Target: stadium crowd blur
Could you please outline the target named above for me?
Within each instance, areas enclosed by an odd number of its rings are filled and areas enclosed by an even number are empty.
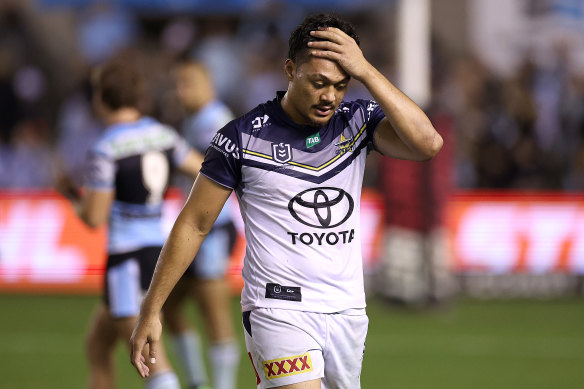
[[[99,1],[88,7],[34,7],[31,2],[10,1],[0,3],[0,188],[44,188],[52,186],[52,173],[57,166],[63,168],[80,182],[85,153],[102,129],[91,113],[89,69],[115,56],[128,56],[139,60],[149,78],[148,114],[172,125],[178,125],[184,116],[174,95],[170,70],[176,58],[186,53],[201,59],[209,66],[221,98],[239,115],[259,103],[273,98],[273,91],[286,88],[282,70],[290,30],[303,15],[301,7],[280,9],[280,2],[266,2],[264,8],[243,14],[201,15],[161,15],[131,12]],[[454,174],[456,188],[504,188],[546,190],[584,190],[584,74],[574,72],[565,65],[566,47],[557,46],[556,66],[538,67],[527,52],[521,67],[510,77],[497,76],[479,61],[466,53],[453,53],[444,42],[433,39],[433,100],[429,108],[448,116],[455,125]],[[393,80],[395,60],[395,37],[387,26],[386,13],[356,12],[345,15],[358,27],[365,56]],[[356,82],[347,97],[367,96]],[[374,178],[368,184],[375,185]]]

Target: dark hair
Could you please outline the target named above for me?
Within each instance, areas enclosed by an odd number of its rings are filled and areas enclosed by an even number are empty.
[[[354,39],[357,44],[360,44],[359,38],[353,26],[348,22],[342,19],[337,14],[319,14],[315,15],[308,15],[303,21],[292,33],[289,39],[289,47],[288,58],[296,62],[299,53],[307,48],[307,43],[311,41],[321,41],[322,39],[316,38],[310,35],[310,32],[316,30],[320,27],[334,27],[341,30]]]
[[[138,108],[141,102],[142,92],[142,79],[137,68],[127,61],[113,61],[98,69],[95,75],[93,82],[95,88],[95,92],[99,94],[101,100],[109,109],[116,110],[123,107]]]

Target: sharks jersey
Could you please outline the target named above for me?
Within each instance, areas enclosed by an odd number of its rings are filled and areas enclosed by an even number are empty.
[[[85,187],[94,190],[116,191],[109,221],[108,242],[108,253],[113,254],[125,253],[152,246],[162,246],[165,240],[161,226],[162,200],[167,188],[170,173],[173,168],[182,164],[190,151],[188,144],[172,129],[159,123],[153,119],[146,117],[134,122],[118,124],[108,127],[95,146],[90,150],[88,168]]]
[[[229,123],[216,134],[207,151],[201,173],[213,181],[235,190],[244,222],[247,245],[243,271],[242,310],[246,311],[256,308],[278,308],[327,313],[365,307],[360,234],[360,196],[367,152],[372,145],[373,134],[377,125],[385,116],[380,108],[374,101],[360,100],[341,104],[327,124],[320,128],[298,125],[285,114],[281,106],[282,91],[275,99],[259,106],[245,115]]]

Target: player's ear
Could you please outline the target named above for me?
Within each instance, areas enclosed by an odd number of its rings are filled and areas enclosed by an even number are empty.
[[[296,66],[294,62],[289,58],[287,59],[286,59],[284,68],[286,75],[287,80],[290,82],[293,80],[296,69]]]

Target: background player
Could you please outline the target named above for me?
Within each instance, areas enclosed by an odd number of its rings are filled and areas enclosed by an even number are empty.
[[[181,309],[184,298],[195,299],[199,304],[207,333],[210,339],[209,354],[213,376],[213,388],[218,389],[231,389],[236,387],[236,377],[239,360],[239,348],[235,339],[233,320],[230,309],[230,290],[225,276],[231,250],[235,241],[236,231],[230,216],[229,202],[227,202],[193,262],[173,291],[164,305],[164,315],[165,323],[172,335],[174,345],[187,375],[188,384],[192,387],[200,387],[208,383],[201,347],[200,337],[189,325]],[[182,127],[182,134],[191,146],[202,153],[206,150],[216,132],[234,118],[228,107],[218,100],[209,73],[202,63],[190,60],[180,61],[175,70],[176,89],[179,99],[189,114]],[[184,193],[188,196],[193,183],[192,179],[182,184]]]
[[[373,146],[386,156],[421,161],[431,159],[442,148],[442,139],[421,109],[394,86],[363,57],[354,28],[331,14],[306,18],[291,35],[289,54],[284,68],[289,84],[286,92],[279,92],[274,100],[261,105],[225,127],[214,137],[190,197],[178,218],[164,247],[132,337],[132,362],[143,377],[148,375],[142,351],[147,343],[150,347],[150,358],[156,358],[161,329],[159,314],[165,299],[191,261],[192,253],[197,251],[232,189],[236,190],[245,226],[247,245],[243,274],[245,283],[242,296],[244,335],[259,387],[314,388],[359,388],[361,367],[368,322],[366,315],[359,230],[359,209],[361,188],[367,150]],[[350,78],[362,82],[376,101],[342,102]]]
[[[108,255],[105,279],[104,301],[97,306],[91,320],[86,342],[86,351],[90,369],[89,388],[115,388],[114,350],[118,340],[126,341],[130,337],[140,306],[143,291],[148,288],[164,238],[161,228],[161,208],[171,169],[176,168],[195,178],[203,156],[191,150],[175,131],[148,117],[142,117],[139,107],[142,82],[137,70],[127,62],[114,61],[95,72],[93,99],[95,110],[108,126],[96,145],[90,150],[86,181],[82,195],[63,178],[59,181],[58,188],[71,199],[80,218],[90,227],[97,227],[109,220],[108,245]],[[147,364],[151,377],[146,383],[146,388],[179,388],[178,380],[161,348],[157,364]]]

